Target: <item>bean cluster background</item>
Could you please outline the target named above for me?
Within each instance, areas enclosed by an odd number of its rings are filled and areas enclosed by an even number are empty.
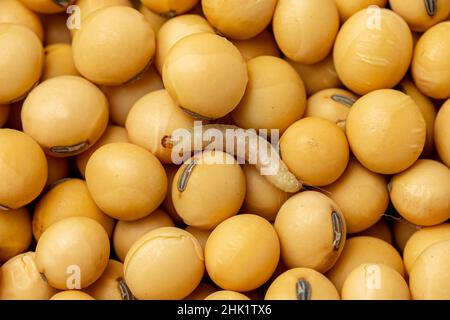
[[[0,300],[250,300],[395,300],[450,299],[450,0],[0,0]],[[211,148],[212,138],[197,142],[195,132],[199,129],[215,137],[216,146],[232,143],[236,148]],[[184,132],[187,140],[179,140],[178,132]],[[230,132],[247,136],[228,136]]]

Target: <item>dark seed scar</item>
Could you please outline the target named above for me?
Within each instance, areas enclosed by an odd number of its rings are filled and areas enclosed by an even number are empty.
[[[344,105],[348,107],[352,107],[355,102],[355,99],[348,97],[346,97],[342,95],[334,95],[330,98],[334,101]]]
[[[72,146],[57,146],[49,148],[50,152],[55,153],[63,154],[77,152],[84,149],[89,146],[89,141],[86,141],[82,142]]]
[[[312,292],[310,283],[305,279],[299,279],[296,284],[296,292],[297,300],[311,300],[311,294]]]
[[[432,17],[436,14],[437,10],[437,0],[424,0],[424,4],[428,15],[431,17]]]
[[[190,163],[186,164],[179,178],[177,185],[179,192],[184,192],[186,189],[190,175],[191,175],[196,165],[195,161]]]
[[[333,244],[334,250],[339,250],[343,237],[343,222],[341,216],[336,212],[332,212],[331,216],[332,220],[333,230]]]

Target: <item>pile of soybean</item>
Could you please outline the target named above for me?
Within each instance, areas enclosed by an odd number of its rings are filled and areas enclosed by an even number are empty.
[[[0,260],[0,299],[214,299],[218,300],[273,299],[450,299],[450,0],[145,0],[132,2],[128,0],[0,0]],[[198,119],[207,128],[223,133],[227,129],[273,130],[281,135],[276,173],[264,176],[261,169],[274,165],[257,150],[247,145],[244,165],[234,153],[202,148],[183,155],[184,163],[174,164],[174,130],[191,130]],[[264,138],[263,148],[271,145]]]

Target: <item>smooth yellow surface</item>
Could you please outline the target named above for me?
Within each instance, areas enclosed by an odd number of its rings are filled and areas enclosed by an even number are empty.
[[[124,126],[128,115],[132,107],[140,98],[153,91],[159,90],[164,88],[163,83],[161,78],[153,66],[151,66],[148,70],[141,75],[137,80],[118,86],[104,86],[101,88],[108,99],[110,108],[110,117],[111,121],[120,126]]]
[[[42,81],[59,76],[65,75],[69,75],[78,76],[79,73],[74,64],[71,45],[67,44],[54,44],[48,46],[44,48],[45,56],[45,64],[43,73],[42,77]]]
[[[271,56],[280,57],[280,52],[273,36],[268,30],[265,30],[259,34],[251,39],[243,40],[233,40],[232,42],[238,49],[241,53],[245,60],[248,61],[254,58],[261,56]]]
[[[331,51],[339,28],[339,14],[334,0],[317,0],[313,1],[305,0],[279,0],[273,18],[273,29],[276,41],[282,52],[290,59],[298,63],[311,64],[317,63],[326,58]]]
[[[155,62],[156,67],[160,74],[162,73],[164,62],[171,48],[180,40],[192,34],[203,33],[214,33],[213,29],[206,19],[200,16],[192,14],[186,14],[171,19],[162,25],[157,35],[156,47]]]
[[[138,240],[130,249],[125,260],[124,267],[125,281],[135,297],[141,300],[178,300],[186,297],[193,292],[200,282],[203,276],[204,270],[204,258],[202,250],[197,240],[189,233],[181,229],[170,227],[156,229],[147,233]]]
[[[25,207],[20,209],[8,211],[0,211],[0,264],[27,250],[30,245],[32,240],[31,227],[31,219],[28,211]]]
[[[106,128],[108,121],[108,103],[103,93],[93,84],[84,78],[76,76],[59,76],[45,81],[38,85],[28,96],[23,105],[21,116],[24,131],[37,141],[49,155],[66,157],[81,153],[94,144],[101,136]],[[73,146],[83,142],[88,142],[87,147],[71,153],[56,153],[49,149],[53,147]]]
[[[381,9],[376,13],[365,10],[360,11],[347,20],[340,30],[337,36],[334,49],[334,60],[337,72],[341,80],[349,89],[357,94],[363,95],[378,89],[392,88],[403,78],[409,67],[411,61],[413,48],[413,40],[411,32],[405,21],[391,10]]]
[[[414,51],[414,55],[411,70],[414,81],[418,88],[426,95],[432,98],[439,99],[446,99],[450,97],[450,59],[448,59],[450,52],[450,37],[448,37],[450,30],[450,21],[446,21],[435,25],[422,35],[417,44]]]
[[[104,272],[100,278],[96,282],[83,290],[90,295],[96,300],[121,300],[123,299],[119,285],[122,280],[124,276],[123,269],[123,264],[115,260],[110,259],[106,268]]]
[[[425,227],[419,230],[412,235],[407,242],[404,249],[403,256],[406,271],[410,274],[414,264],[417,259],[426,249],[432,245],[441,241],[450,241],[450,223],[445,223],[435,226],[429,227]]]
[[[173,162],[172,149],[165,147],[162,143],[163,139],[174,134],[175,130],[179,130],[183,129],[190,130],[194,125],[194,118],[185,113],[171,97],[166,90],[158,90],[145,95],[136,102],[129,112],[125,125],[131,142],[144,148],[151,152],[164,164],[169,164]]]
[[[22,25],[6,23],[0,25],[0,47],[3,48],[0,52],[0,83],[2,84],[0,88],[0,104],[6,104],[20,99],[31,90],[38,81],[41,75],[44,62],[44,52],[41,42],[34,32]]]
[[[270,223],[265,219],[255,215],[245,214],[241,214],[226,220],[216,227],[210,235],[206,244],[205,255],[206,268],[211,279],[220,287],[226,290],[245,292],[253,290],[259,287],[266,282],[270,278],[277,267],[280,255],[280,246],[276,231]]]
[[[279,210],[288,198],[291,195],[277,188],[273,185],[252,165],[243,165],[243,169],[246,179],[247,190],[242,210],[244,212],[254,214],[261,216],[269,221],[274,221]]]
[[[293,123],[301,118],[304,114],[306,103],[306,93],[302,80],[294,68],[285,61],[276,57],[265,56],[255,58],[247,62],[249,80],[246,91],[241,101],[231,114],[234,121],[238,126],[247,129],[278,129],[281,134]]]
[[[66,11],[66,8],[74,2],[76,0],[64,1],[68,3],[64,5],[57,4],[56,1],[50,0],[19,0],[22,2],[28,7],[32,10],[41,13],[48,14],[52,14]]]
[[[338,206],[329,198],[321,193],[313,191],[306,191],[293,196],[285,202],[278,213],[274,225],[279,237],[281,246],[281,257],[286,266],[290,268],[304,267],[314,269],[322,273],[326,272],[335,264],[339,257],[345,244],[346,231],[345,220]],[[334,233],[332,216],[333,212],[337,213],[340,217],[342,221],[342,236],[337,249],[334,246],[335,237]]]
[[[83,288],[87,287],[96,281],[103,273],[107,266],[110,252],[109,239],[107,234],[103,227],[94,220],[84,217],[73,217],[64,219],[53,224],[43,233],[38,242],[36,249],[36,262],[39,272],[44,274],[49,284],[53,287],[62,290],[66,290],[71,276],[76,277],[77,273],[70,269],[74,266],[78,267],[80,272],[79,285]],[[74,284],[70,281],[70,285]]]
[[[229,38],[240,40],[246,40],[254,37],[263,31],[270,23],[278,0],[248,0],[244,1],[238,0],[202,0],[202,8],[206,18],[220,33]]]
[[[80,17],[81,25],[80,27],[82,28],[82,24],[85,19],[91,14],[100,9],[112,6],[123,6],[132,7],[132,3],[128,0],[77,0],[76,4],[79,8]],[[79,29],[73,29],[72,32],[76,33]]]
[[[163,167],[156,157],[146,150],[138,146],[128,143],[112,143],[103,146],[96,151],[89,160],[86,169],[86,181],[90,192],[94,200],[103,212],[116,219],[130,221],[142,218],[154,211],[161,204],[165,197],[167,190],[167,178]]]
[[[346,0],[334,0],[338,9],[340,16],[342,24],[349,18],[360,10],[365,9],[371,6],[385,7],[387,0],[350,0],[352,1]]]
[[[450,168],[450,124],[449,126],[450,120],[450,100],[448,100],[441,108],[436,118],[435,126],[434,131],[436,148],[439,155],[443,162]]]
[[[399,85],[401,91],[410,96],[414,101],[419,108],[423,116],[426,123],[427,130],[426,141],[424,149],[422,153],[422,157],[425,158],[430,157],[434,149],[434,134],[435,120],[437,113],[436,108],[433,103],[433,101],[422,93],[418,89],[411,80],[403,80]]]
[[[297,291],[296,287],[299,280],[304,280],[309,283],[311,290],[311,300],[338,300],[340,299],[338,291],[331,281],[327,279],[324,275],[312,269],[306,268],[295,268],[287,271],[278,276],[271,284],[268,289],[265,296],[264,300],[297,300]]]
[[[427,248],[418,258],[414,264],[410,277],[409,283],[413,299],[418,300],[450,300],[450,273],[448,272],[450,263],[450,241],[441,241]]]
[[[290,126],[282,136],[280,142],[281,155],[283,160],[291,172],[301,181],[310,186],[324,186],[335,182],[344,172],[349,160],[349,147],[346,136],[340,128],[336,125],[327,120],[311,117],[299,120]]]
[[[248,80],[246,64],[239,50],[229,41],[215,34],[205,33],[192,34],[178,41],[172,48],[166,58],[163,68],[163,80],[165,87],[174,100],[178,102],[182,107],[204,117],[217,119],[226,115],[236,107],[244,95]],[[202,94],[197,94],[200,87]]]
[[[237,214],[244,200],[246,189],[246,183],[244,174],[240,166],[234,158],[229,154],[218,151],[206,151],[194,157],[197,163],[192,172],[187,183],[186,189],[181,193],[178,189],[178,183],[181,174],[190,160],[180,167],[174,178],[172,186],[172,197],[173,203],[177,212],[186,224],[198,228],[210,230],[226,219]]]
[[[35,33],[39,38],[42,41],[44,37],[43,27],[41,21],[36,13],[27,8],[21,1],[17,0],[2,0],[0,3],[0,23],[8,23],[19,24],[23,25],[27,27]]]
[[[29,136],[19,131],[8,129],[0,129],[0,204],[13,209],[18,209],[28,204],[36,198],[41,192],[46,184],[48,169],[46,158],[44,153],[37,143]]]
[[[44,280],[38,270],[35,261],[35,253],[30,251],[16,256],[5,263],[0,269],[0,300],[47,300],[57,292],[57,290],[49,286]]]
[[[66,290],[68,291],[63,291],[56,294],[49,299],[51,300],[95,300],[93,297],[81,291],[75,290]]]
[[[410,300],[410,294],[408,285],[404,278],[395,270],[393,268],[380,264],[362,264],[351,272],[347,277],[343,285],[342,292],[342,300]]]
[[[356,268],[360,265],[366,263],[384,264],[396,270],[402,276],[405,274],[404,269],[403,262],[399,254],[395,248],[386,242],[377,238],[362,236],[364,237],[356,237],[348,239],[340,258],[334,266],[326,275],[335,285],[338,290],[341,291],[345,280],[352,270]]]
[[[103,226],[109,237],[112,235],[114,223],[113,219],[102,212],[97,206],[89,193],[86,182],[79,179],[70,179],[70,180],[62,182],[51,189],[40,199],[36,206],[34,211],[32,224],[34,237],[38,241],[43,232],[51,225],[63,219],[70,217],[86,217],[95,220]]]
[[[170,16],[174,14],[178,15],[186,12],[190,10],[197,4],[199,0],[141,0],[142,4],[151,10],[162,15],[166,15]]]
[[[351,149],[356,157],[365,167],[374,172],[384,174],[393,174],[398,173],[408,168],[418,159],[424,148],[426,137],[426,123],[419,108],[411,97],[399,91],[386,89],[374,91],[358,99],[351,109],[347,119],[346,133]]]
[[[308,97],[322,90],[341,87],[342,85],[341,81],[338,76],[335,68],[333,58],[333,54],[331,54],[321,61],[311,65],[298,63],[295,62],[286,58],[287,61],[294,67],[301,77],[304,83]]]
[[[78,155],[75,160],[78,169],[82,176],[85,176],[85,172],[87,164],[89,160],[93,153],[101,147],[108,144],[113,143],[123,142],[124,143],[129,142],[128,133],[124,127],[109,125],[105,130],[103,134],[99,140],[90,148],[84,152]]]
[[[119,85],[131,80],[140,74],[150,63],[155,52],[155,35],[151,26],[140,12],[132,8],[121,6],[113,6],[100,9],[91,14],[85,19],[82,28],[75,35],[72,43],[73,47],[74,61],[77,68],[82,75],[94,83],[102,85]]]
[[[436,10],[433,16],[430,16],[427,12],[426,7],[424,4],[424,0],[409,0],[407,5],[405,5],[405,2],[401,0],[389,0],[389,2],[391,9],[402,17],[408,24],[413,31],[419,32],[423,32],[431,27],[436,24],[447,19],[450,14],[450,0],[437,0],[435,6]]]
[[[205,300],[223,300],[221,301],[228,300],[250,300],[250,298],[245,295],[238,292],[225,290],[221,290],[223,291],[218,291],[211,294],[204,299]]]
[[[172,220],[164,211],[157,209],[146,217],[133,221],[118,221],[114,229],[113,244],[115,252],[120,261],[124,261],[127,253],[133,244],[143,235],[155,229],[163,227],[173,227],[174,225]]]
[[[151,25],[154,32],[156,37],[159,31],[162,26],[168,19],[154,12],[149,9],[144,5],[141,3],[140,7],[139,5],[139,10],[144,16],[150,24]]]
[[[340,96],[355,101],[357,100],[357,96],[346,90],[335,88],[331,88],[322,90],[310,96],[307,101],[305,117],[317,117],[329,120],[345,131],[347,117],[351,107],[345,104],[332,100],[333,96]]]
[[[206,244],[207,241],[212,231],[210,230],[205,230],[197,228],[191,226],[187,226],[185,229],[186,231],[190,233],[197,239],[203,250],[205,250]]]
[[[392,203],[397,210],[404,218],[413,223],[418,225],[429,226],[439,224],[444,222],[450,218],[450,169],[438,161],[421,159],[417,161],[411,168],[393,177],[390,195]]]
[[[385,212],[389,204],[389,196],[386,179],[381,175],[372,172],[365,168],[357,160],[352,159],[343,175],[334,183],[324,188],[331,199],[335,201],[341,210],[345,218],[348,233],[354,233],[362,231],[374,225],[381,217]]]

